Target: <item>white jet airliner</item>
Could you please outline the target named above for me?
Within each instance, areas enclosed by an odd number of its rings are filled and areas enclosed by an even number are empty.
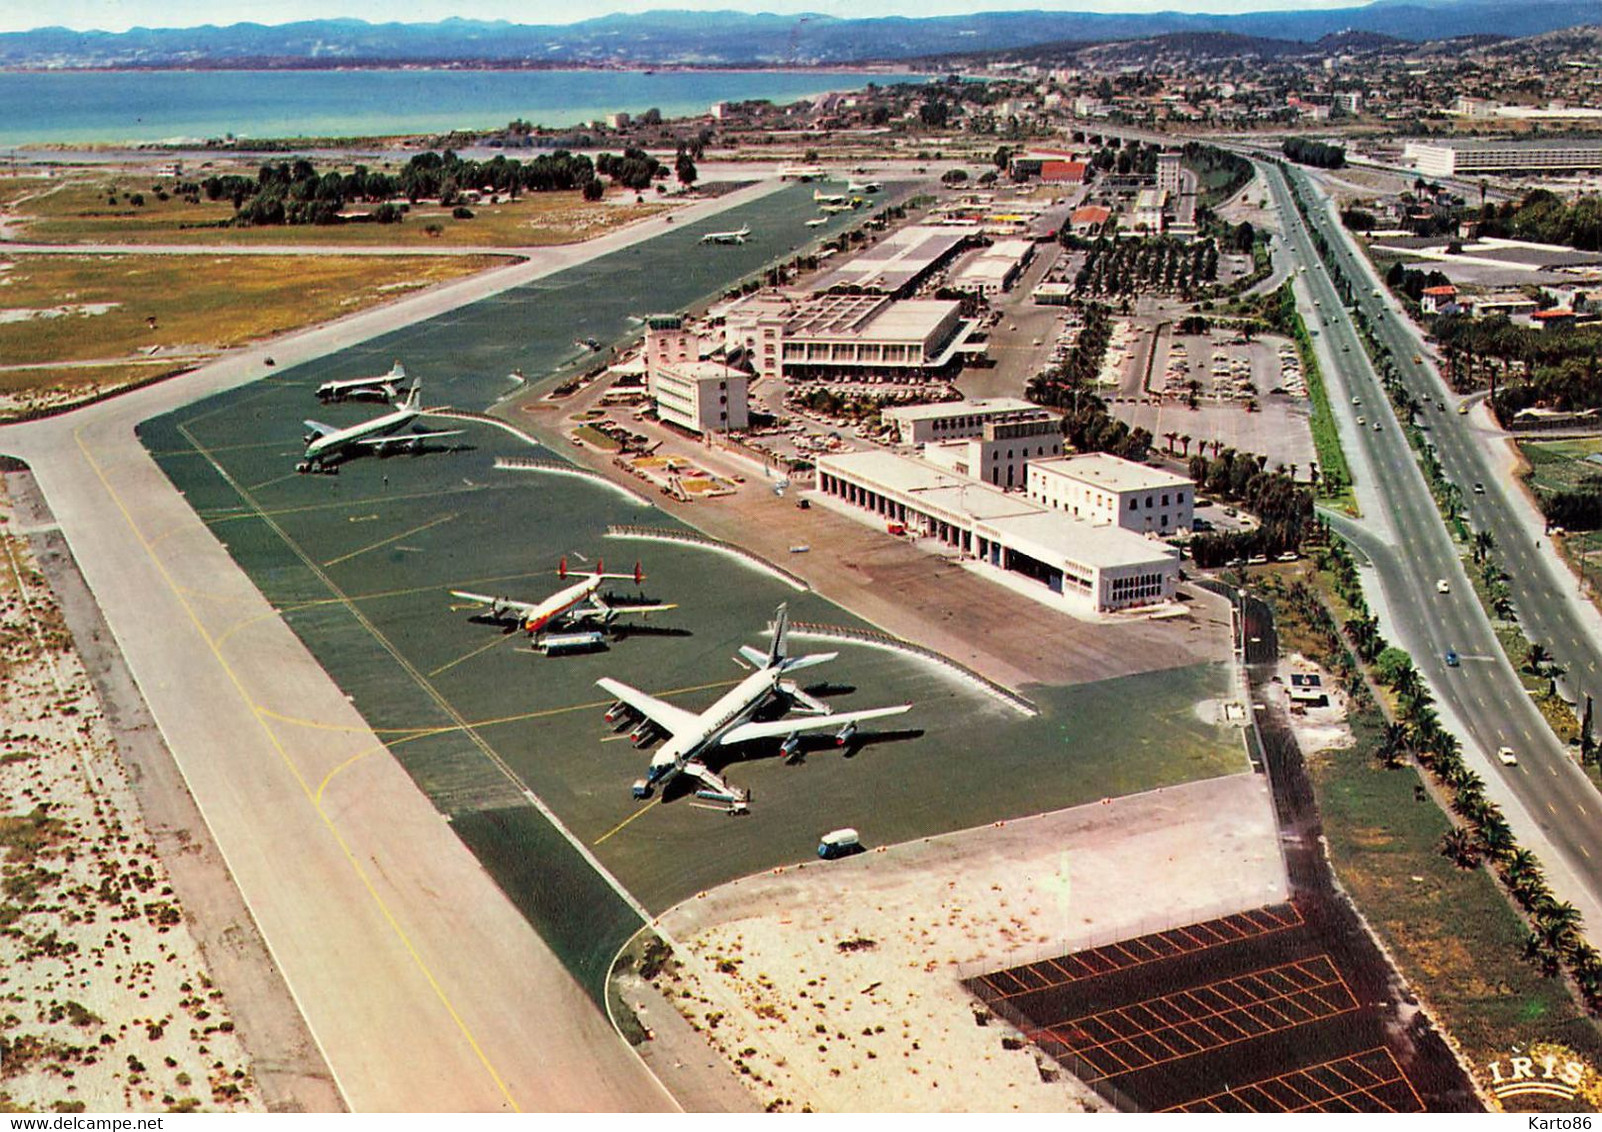
[[[657,785],[665,786],[680,774],[688,774],[703,784],[697,796],[727,805],[731,812],[743,812],[749,794],[728,784],[706,764],[705,757],[718,748],[764,739],[781,739],[780,750],[788,760],[800,754],[802,734],[833,730],[838,746],[846,746],[856,734],[858,723],[908,712],[910,704],[837,713],[785,679],[790,673],[835,659],[836,653],[787,657],[788,607],[779,605],[768,651],[741,645],[740,652],[756,669],[699,715],[667,703],[612,678],[601,678],[596,683],[617,698],[605,717],[611,724],[636,716],[640,720],[629,734],[636,746],[644,746],[660,733],[668,736],[662,747],[652,755],[648,776],[634,785],[635,797],[648,798]],[[808,711],[807,715],[753,723],[751,717],[775,698]]]
[[[420,401],[420,382],[412,386],[405,400],[384,415],[344,428],[338,428],[310,420],[303,422],[311,431],[305,438],[306,448],[303,458],[296,466],[296,472],[326,472],[341,459],[363,452],[382,455],[392,451],[417,450],[424,441],[460,435],[465,430],[421,432],[403,431],[425,413]]]
[[[736,244],[743,245],[751,234],[751,229],[747,223],[737,230],[707,233],[700,238],[700,244]]]

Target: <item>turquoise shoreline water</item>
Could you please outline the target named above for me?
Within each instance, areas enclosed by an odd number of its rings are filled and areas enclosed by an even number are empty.
[[[926,76],[840,72],[694,71],[648,73],[617,71],[471,71],[409,70],[298,71],[0,72],[0,147],[48,143],[105,144],[198,141],[214,138],[348,137],[495,128],[517,118],[550,127],[572,126],[622,111],[637,115],[653,107],[670,117],[705,113],[713,102],[767,99],[782,104],[829,91],[861,89],[864,85],[922,81]]]

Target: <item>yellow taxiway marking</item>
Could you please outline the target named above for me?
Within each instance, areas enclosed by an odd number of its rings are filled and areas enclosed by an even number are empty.
[[[652,806],[648,803],[626,818],[596,840],[593,844],[597,847],[650,810]]]
[[[466,661],[474,658],[510,640],[514,640],[517,634],[505,634],[492,640],[486,644],[475,648],[467,653],[436,668],[425,674],[430,678],[440,674]]]
[[[380,517],[375,513],[371,513],[366,515],[356,516],[347,516],[347,522],[352,523],[359,523],[377,520]]]
[[[325,811],[301,771],[266,720],[262,708],[249,693],[243,680],[228,662],[163,561],[153,552],[129,509],[85,444],[80,426],[72,432],[76,444],[175,597],[247,708],[251,711],[282,762],[401,945],[511,1109],[522,1112],[505,1081],[378,890],[372,878],[330,815]],[[239,490],[234,480],[181,424],[178,429],[233,489]]]
[[[321,563],[324,568],[337,565],[364,554],[391,544],[409,536],[431,529],[455,519],[456,513],[437,517],[428,522]]]

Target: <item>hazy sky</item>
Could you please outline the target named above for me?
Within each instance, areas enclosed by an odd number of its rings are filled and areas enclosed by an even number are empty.
[[[394,0],[49,0],[0,0],[0,32],[49,26],[120,31],[133,27],[177,27],[244,22],[278,24],[325,17],[353,17],[375,22],[430,22],[451,17],[506,20],[528,24],[561,24],[614,12],[637,12],[658,9],[737,10],[788,13],[819,12],[837,16],[948,15],[984,10],[1050,10],[1110,12],[1197,11],[1221,13],[1362,6],[1367,0],[602,0],[576,4],[569,0],[409,0],[398,5]]]

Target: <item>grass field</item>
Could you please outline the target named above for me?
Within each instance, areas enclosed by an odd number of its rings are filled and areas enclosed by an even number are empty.
[[[1536,441],[1526,440],[1517,442],[1519,449],[1531,467],[1530,484],[1538,490],[1564,490],[1576,488],[1588,477],[1602,477],[1602,438],[1575,438],[1571,439]]]
[[[740,644],[756,644],[779,601],[800,621],[858,625],[848,613],[729,558],[697,547],[607,539],[609,524],[672,525],[674,519],[587,481],[495,470],[495,456],[529,451],[501,431],[472,428],[459,451],[349,462],[336,478],[293,474],[314,384],[402,359],[442,401],[483,408],[507,392],[506,373],[519,368],[536,382],[570,362],[576,333],[610,342],[635,331],[632,314],[685,308],[806,243],[814,211],[807,186],[791,188],[706,223],[719,228],[750,222],[755,234],[747,246],[700,248],[700,226],[686,225],[652,241],[146,423],[140,434],[169,476],[391,747],[392,751],[560,955],[597,995],[610,958],[640,921],[574,847],[579,843],[650,912],[727,880],[810,856],[824,830],[854,824],[876,845],[1246,769],[1239,729],[1217,723],[1214,702],[1235,695],[1230,668],[1207,664],[1063,689],[1026,689],[1042,713],[1029,719],[926,662],[862,645],[796,641],[796,651],[840,650],[840,659],[820,671],[838,708],[911,702],[904,727],[845,754],[826,744],[794,766],[757,747],[726,767],[729,780],[752,791],[752,814],[738,821],[699,807],[693,796],[642,805],[629,794],[647,759],[599,719],[609,700],[593,681],[611,674],[691,710],[705,707],[743,674],[730,659]],[[679,606],[598,654],[546,659],[453,602],[451,588],[538,598],[553,591],[556,562],[590,563],[604,555],[608,564],[643,559],[650,596]],[[372,414],[369,406],[333,405],[317,411],[335,425]],[[553,811],[571,842],[529,802],[528,790]]]
[[[404,221],[398,224],[349,223],[331,226],[275,226],[240,228],[226,224],[235,214],[230,201],[190,203],[174,195],[160,201],[152,186],[162,184],[170,191],[172,179],[129,175],[70,179],[45,192],[37,180],[0,179],[0,203],[24,194],[35,194],[16,208],[20,238],[49,243],[125,243],[420,247],[523,247],[571,243],[587,239],[666,208],[650,192],[641,205],[632,193],[617,193],[604,202],[585,202],[577,191],[528,194],[514,200],[470,205],[473,219],[454,220],[451,209],[424,202],[411,207]],[[350,207],[352,213],[370,212],[370,205]],[[133,203],[137,193],[144,203]]]
[[[13,412],[27,406],[56,405],[134,381],[185,368],[217,352],[393,300],[413,290],[469,275],[499,262],[492,256],[410,257],[292,257],[20,255],[0,262],[0,361],[9,366],[50,366],[70,362],[101,362],[92,368],[0,369],[0,394]]]

